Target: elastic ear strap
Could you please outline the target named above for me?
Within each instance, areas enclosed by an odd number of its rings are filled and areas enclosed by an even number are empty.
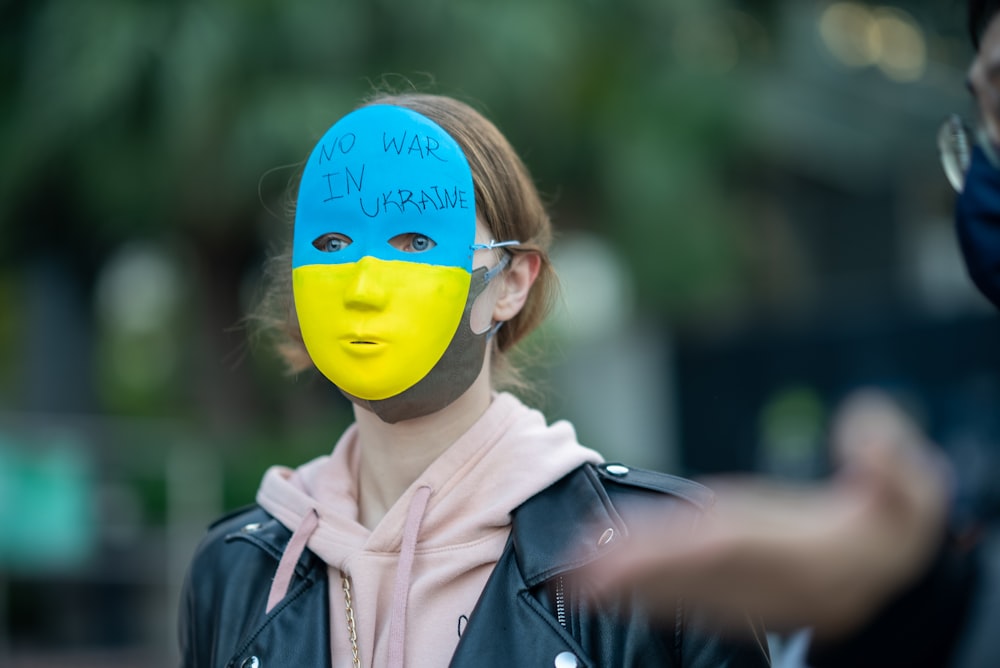
[[[510,256],[508,253],[504,253],[497,265],[488,270],[484,276],[484,280],[487,284],[510,263]]]
[[[486,335],[487,341],[491,340],[495,335],[504,323],[504,321],[498,321],[490,328]]]
[[[511,240],[499,242],[492,240],[486,244],[480,243],[475,243],[470,245],[470,249],[474,250],[488,249],[492,249],[513,246],[520,245],[521,242],[516,240]]]

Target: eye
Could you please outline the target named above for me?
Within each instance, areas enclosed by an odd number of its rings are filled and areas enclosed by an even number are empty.
[[[320,236],[313,241],[312,245],[322,252],[336,252],[342,250],[352,243],[352,239],[340,233],[332,232]]]
[[[418,253],[429,250],[437,245],[436,242],[429,237],[419,233],[412,232],[398,235],[389,240],[390,245],[403,252]]]

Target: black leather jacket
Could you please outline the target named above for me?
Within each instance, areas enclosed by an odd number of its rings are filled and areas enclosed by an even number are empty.
[[[624,592],[614,601],[603,600],[599,607],[577,592],[581,582],[566,575],[576,568],[594,562],[628,535],[629,515],[652,504],[665,513],[696,512],[712,499],[710,492],[696,483],[666,475],[614,465],[583,465],[521,506],[514,512],[511,537],[464,630],[450,665],[458,667],[602,666],[728,667],[754,667],[770,665],[763,632],[748,628],[747,643],[700,632],[682,605],[668,622],[652,620],[634,592]],[[264,610],[270,582],[291,532],[258,507],[230,515],[216,523],[198,547],[185,584],[180,613],[180,641],[183,667],[218,668],[330,667],[329,585],[326,564],[305,549],[286,597],[266,616]]]

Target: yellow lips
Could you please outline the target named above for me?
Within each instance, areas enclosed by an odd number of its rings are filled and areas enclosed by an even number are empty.
[[[385,345],[381,343],[365,340],[359,340],[350,339],[341,341],[341,345],[346,353],[346,354],[356,356],[372,356],[380,354],[385,351]]]
[[[439,360],[455,334],[467,301],[471,275],[461,268],[365,257],[354,263],[299,266],[293,270],[293,290],[297,314],[305,345],[315,365],[329,380],[348,393],[365,400],[385,399],[412,387],[430,371]]]

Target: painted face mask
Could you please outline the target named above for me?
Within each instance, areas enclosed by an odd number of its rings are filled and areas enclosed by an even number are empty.
[[[435,122],[406,108],[376,104],[356,110],[331,127],[315,147],[304,170],[298,196],[293,241],[293,291],[301,332],[308,352],[317,368],[354,402],[365,406],[390,423],[438,411],[463,393],[480,373],[489,333],[473,333],[469,322],[472,305],[492,275],[482,268],[472,271],[476,218],[473,176],[459,145]]]
[[[956,202],[956,227],[960,245],[970,277],[982,293],[996,306],[1000,309],[1000,171],[990,163],[981,148],[977,146],[973,151],[970,166],[963,189]]]

